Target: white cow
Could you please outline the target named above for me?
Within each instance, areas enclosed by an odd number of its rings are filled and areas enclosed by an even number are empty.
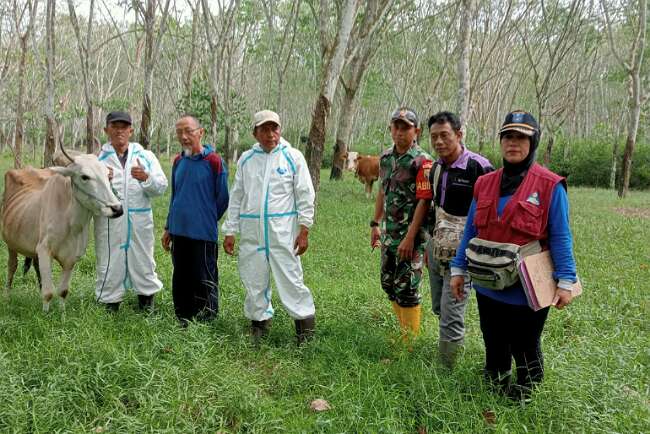
[[[37,258],[42,280],[41,287],[44,311],[48,311],[50,302],[54,295],[54,285],[52,277],[52,257],[62,266],[62,275],[58,291],[63,307],[74,265],[85,252],[88,242],[88,230],[92,214],[114,218],[123,215],[123,209],[108,180],[108,170],[93,154],[82,154],[69,159],[71,163],[66,167],[53,167],[46,169],[27,168],[8,171],[5,175],[5,187],[2,206],[2,235],[9,249],[6,295],[10,289],[17,266],[17,254]]]

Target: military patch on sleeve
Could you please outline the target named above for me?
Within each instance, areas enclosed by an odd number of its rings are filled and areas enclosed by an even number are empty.
[[[422,167],[424,176],[428,179],[429,177],[430,171],[433,165],[433,162],[430,160],[426,160],[423,164],[423,166]]]

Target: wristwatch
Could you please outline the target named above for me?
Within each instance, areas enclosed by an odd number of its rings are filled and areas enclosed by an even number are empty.
[[[370,226],[371,228],[376,227],[380,226],[379,225],[379,222],[375,221],[376,220],[371,220],[370,222]]]

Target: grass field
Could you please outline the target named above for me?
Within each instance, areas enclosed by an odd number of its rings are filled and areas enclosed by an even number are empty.
[[[489,392],[479,379],[484,354],[474,297],[467,308],[467,349],[453,373],[445,370],[436,363],[437,319],[431,314],[427,283],[423,287],[425,313],[422,333],[411,353],[392,343],[397,334],[396,319],[378,284],[378,251],[370,252],[368,236],[372,202],[365,198],[362,186],[348,174],[343,182],[330,182],[324,170],[317,217],[304,263],[306,283],[312,289],[317,307],[317,337],[301,350],[294,346],[293,323],[279,305],[269,339],[257,350],[250,345],[243,310],[244,292],[237,275],[236,261],[220,252],[221,314],[213,324],[193,324],[186,330],[179,329],[173,315],[170,289],[171,259],[157,246],[158,271],[165,287],[157,299],[157,312],[149,317],[135,312],[136,298],[131,292],[117,315],[110,315],[94,302],[94,257],[92,244],[75,271],[65,313],[54,302],[49,314],[43,314],[35,274],[17,278],[9,299],[0,303],[0,432],[109,432],[116,433],[165,432],[193,433],[240,432],[384,432],[388,433],[447,432],[650,433],[650,192],[634,192],[621,202],[611,190],[570,189],[570,198],[578,268],[586,291],[565,311],[551,311],[544,335],[546,378],[531,405],[516,406]],[[157,200],[154,206],[159,238],[168,203],[168,195]],[[327,399],[333,409],[315,414],[308,405],[315,398]],[[0,285],[6,281],[6,250],[3,243],[0,250]],[[11,165],[9,156],[0,157],[1,173]]]

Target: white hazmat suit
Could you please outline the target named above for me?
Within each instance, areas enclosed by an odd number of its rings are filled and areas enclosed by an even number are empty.
[[[314,316],[315,308],[311,293],[304,283],[300,257],[295,254],[293,246],[301,224],[310,228],[313,223],[315,194],[305,158],[299,150],[293,148],[283,139],[270,153],[266,153],[258,143],[242,154],[238,162],[234,182],[231,188],[228,216],[222,227],[223,235],[240,234],[238,266],[241,279],[246,289],[245,314],[249,320],[262,321],[272,318],[274,312],[271,302],[270,272],[272,272],[280,300],[293,319],[300,320]]]
[[[151,296],[162,289],[162,283],[155,272],[154,249],[154,227],[151,198],[163,194],[168,186],[167,179],[155,155],[137,143],[129,143],[126,163],[124,169],[111,143],[103,145],[98,159],[113,171],[112,185],[121,201],[125,215],[115,219],[108,219],[104,217],[95,217],[94,226],[96,253],[96,292],[97,300],[102,303],[121,303],[127,288],[133,288],[138,295]],[[148,175],[148,179],[143,182],[131,177],[131,168],[138,165],[142,166]]]

